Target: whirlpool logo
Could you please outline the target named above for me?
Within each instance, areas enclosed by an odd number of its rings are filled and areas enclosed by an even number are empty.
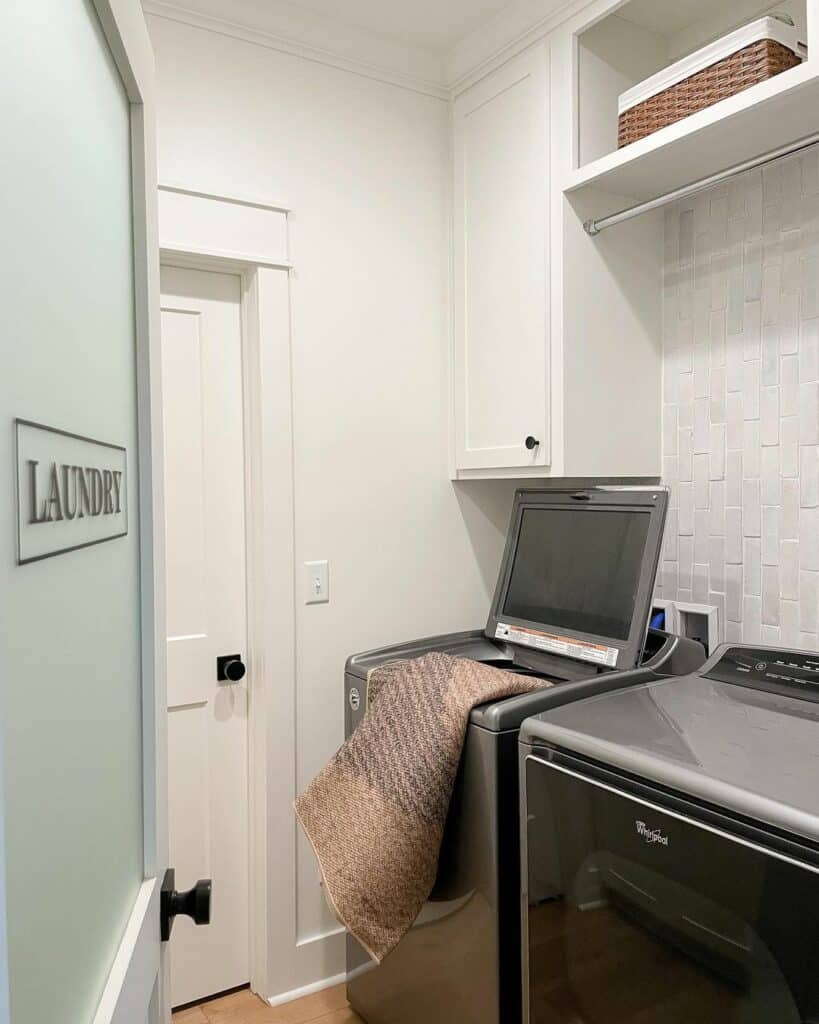
[[[663,833],[661,829],[652,829],[643,821],[637,820],[635,823],[635,828],[638,835],[648,844],[659,844],[668,847],[669,843],[669,837]]]

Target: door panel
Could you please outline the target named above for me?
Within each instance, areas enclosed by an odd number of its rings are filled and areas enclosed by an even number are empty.
[[[547,48],[538,47],[493,74],[458,98],[454,114],[456,143],[455,261],[456,273],[454,369],[456,467],[460,469],[541,466],[549,464],[549,344],[547,251],[548,137],[549,86]],[[540,443],[530,451],[524,444],[529,434]]]
[[[217,683],[216,660],[219,655],[244,654],[246,642],[243,435],[240,281],[236,276],[166,267],[162,269],[163,398],[165,413],[166,519],[168,621],[169,797],[170,847],[180,889],[206,876],[213,879],[212,924],[198,929],[188,919],[177,920],[171,939],[172,1005],[181,1005],[249,981],[248,936],[247,683]]]
[[[797,1024],[818,1018],[817,950],[819,946],[819,868],[652,802],[621,791],[557,764],[532,758],[526,761],[528,892],[528,1021],[532,1024],[673,1024],[719,1021],[732,1024]]]
[[[0,259],[4,298],[0,311],[0,460],[5,498],[0,504],[0,653],[2,657],[2,729],[9,969],[13,1021],[89,1021],[94,1017],[143,884],[143,713],[139,469],[132,176],[131,105],[93,4],[84,0],[44,0],[35,4],[6,5],[0,37],[0,120],[4,138],[15,140],[4,151],[0,219],[3,225]],[[18,416],[126,449],[129,516],[128,535],[24,565],[16,564],[15,454],[13,421]],[[151,928],[153,951],[158,961],[159,935]]]

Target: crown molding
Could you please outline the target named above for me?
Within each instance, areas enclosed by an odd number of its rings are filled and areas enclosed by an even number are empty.
[[[187,25],[318,63],[446,101],[450,99],[450,90],[445,80],[443,58],[423,50],[402,46],[392,41],[292,7],[278,0],[230,0],[230,19],[222,15],[227,5],[221,0],[186,0],[185,4],[170,0],[142,0],[143,11],[148,15]]]
[[[446,78],[453,98],[508,61],[540,41],[567,20],[594,4],[598,0],[520,0],[502,11],[492,19],[459,42],[449,53],[446,68]]]
[[[231,18],[225,18],[226,0],[141,0],[145,13],[309,60],[445,101],[451,100],[497,68],[538,42],[567,20],[599,0],[518,0],[458,43],[446,56],[398,44],[393,41],[293,7],[284,0],[230,0]]]

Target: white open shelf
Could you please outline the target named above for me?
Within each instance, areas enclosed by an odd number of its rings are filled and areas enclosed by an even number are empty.
[[[563,187],[567,193],[590,187],[637,200],[652,198],[819,131],[819,45],[811,48],[812,57],[800,65],[626,147],[617,150],[617,99],[620,93],[708,41],[769,10],[789,13],[806,38],[808,15],[806,0],[789,0],[774,6],[747,0],[629,0],[578,34],[576,136],[579,167],[568,175]]]

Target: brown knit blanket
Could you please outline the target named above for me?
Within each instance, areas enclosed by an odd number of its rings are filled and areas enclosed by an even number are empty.
[[[437,652],[414,660],[389,663],[371,672],[368,678],[368,710],[357,729],[295,803],[296,813],[319,860],[326,896],[334,913],[374,959],[380,962],[408,931],[434,886],[441,842],[471,708],[482,703],[542,688],[546,683],[541,679],[523,676]]]

